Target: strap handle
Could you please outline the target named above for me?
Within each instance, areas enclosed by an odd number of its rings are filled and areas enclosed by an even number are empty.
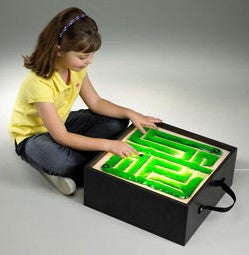
[[[220,186],[233,200],[233,204],[227,207],[218,207],[205,205],[201,205],[198,210],[198,213],[201,213],[204,209],[209,210],[221,212],[226,212],[230,210],[234,205],[236,201],[236,196],[235,194],[229,186],[224,182],[225,178],[222,179],[217,181],[212,182],[211,185],[214,186]]]

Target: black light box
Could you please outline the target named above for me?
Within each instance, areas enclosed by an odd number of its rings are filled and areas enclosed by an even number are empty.
[[[230,187],[232,184],[236,158],[237,148],[185,130],[163,123],[158,123],[158,129],[151,129],[145,128],[147,132],[144,136],[133,124],[121,135],[116,138],[129,144],[139,151],[139,155],[135,154],[123,159],[116,155],[104,152],[100,153],[84,167],[84,205],[112,216],[184,246],[190,238],[212,210],[223,212],[230,210],[234,205],[236,198]],[[214,207],[226,192],[233,198],[233,204],[224,208]]]

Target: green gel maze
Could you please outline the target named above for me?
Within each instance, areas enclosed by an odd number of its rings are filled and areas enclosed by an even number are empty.
[[[189,139],[164,132],[154,129],[145,128],[147,132],[144,136],[138,129],[129,136],[126,142],[135,148],[140,154],[134,154],[131,156],[124,159],[116,155],[112,155],[101,167],[103,171],[119,177],[123,179],[129,180],[165,193],[178,198],[185,199],[190,197],[204,179],[214,171],[213,167],[222,154],[221,150],[212,146]]]

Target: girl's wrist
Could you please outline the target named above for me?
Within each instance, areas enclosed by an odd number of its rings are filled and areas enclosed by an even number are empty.
[[[101,139],[102,147],[101,145],[101,150],[107,152],[110,150],[110,144],[111,140],[107,139]]]
[[[132,115],[136,112],[135,111],[131,109],[127,109],[126,114],[127,118],[130,119],[131,119]]]

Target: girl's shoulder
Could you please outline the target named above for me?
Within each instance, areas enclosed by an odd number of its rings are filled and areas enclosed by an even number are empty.
[[[24,81],[27,81],[32,82],[30,81],[39,82],[46,83],[50,83],[52,79],[50,78],[48,78],[48,79],[41,76],[38,76],[34,71],[30,70],[27,74],[25,78],[24,77]]]
[[[37,75],[34,71],[30,70],[27,74],[22,83],[24,86],[24,83],[27,87],[34,86],[44,84],[48,86],[51,86],[52,84],[52,78],[48,78],[48,79]]]
[[[48,94],[49,93],[53,93],[55,89],[53,84],[51,81],[51,79],[47,79],[37,75],[31,69],[26,75],[26,76],[22,82],[22,83],[19,89],[19,93],[28,97],[28,95],[39,94],[44,93]]]

